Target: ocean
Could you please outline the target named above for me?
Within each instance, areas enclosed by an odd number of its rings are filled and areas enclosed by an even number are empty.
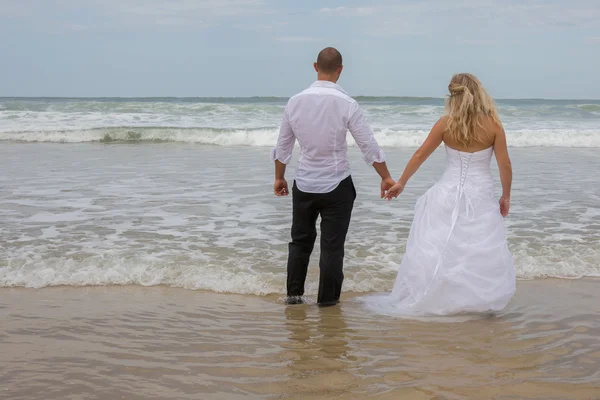
[[[89,99],[47,98],[0,98],[0,141],[76,143],[94,142],[107,143],[171,142],[225,146],[270,146],[276,141],[281,115],[287,99],[267,97],[248,98],[102,98]],[[600,120],[600,101],[584,100],[498,100],[497,104],[510,139],[509,144],[514,147],[600,147],[598,124]],[[400,97],[357,97],[376,133],[376,137],[381,145],[389,147],[412,147],[420,145],[431,127],[443,111],[443,99]]]
[[[403,320],[365,311],[357,297],[391,289],[403,254],[417,198],[439,178],[445,167],[445,151],[438,149],[413,178],[399,198],[391,202],[379,199],[379,180],[373,168],[365,165],[356,146],[350,146],[349,156],[358,195],[346,247],[344,292],[340,306],[322,309],[313,305],[318,286],[318,240],[307,279],[308,304],[286,307],[282,302],[291,218],[291,198],[277,198],[272,194],[273,166],[270,157],[286,98],[220,99],[36,99],[0,98],[0,393],[8,399],[256,399],[279,398],[310,399],[473,399],[597,399],[600,392],[600,311],[598,303],[600,264],[600,101],[544,100],[498,100],[498,106],[507,133],[514,173],[511,211],[505,222],[518,276],[517,293],[503,312],[491,315],[424,320]],[[442,98],[363,98],[359,99],[396,178],[443,110]],[[286,175],[292,182],[297,150]],[[492,168],[500,192],[495,161]]]
[[[287,244],[291,219],[290,199],[274,198],[271,189],[273,170],[268,153],[277,140],[278,126],[286,99],[278,98],[24,99],[0,98],[0,251],[0,287],[40,287],[60,285],[164,285],[221,292],[263,295],[284,292]],[[506,220],[510,247],[515,257],[519,279],[551,277],[572,278],[600,275],[600,179],[594,171],[600,170],[600,101],[546,100],[499,100],[498,104],[514,163],[514,183],[511,214]],[[345,290],[361,292],[389,290],[403,252],[416,198],[434,183],[444,167],[444,155],[440,150],[420,169],[399,201],[389,203],[378,199],[376,173],[362,162],[357,147],[350,147],[350,158],[359,194],[348,239]],[[443,100],[430,98],[358,98],[380,144],[385,148],[393,174],[398,177],[415,147],[419,145],[443,110]],[[317,267],[309,275],[309,294],[316,292]],[[287,176],[292,182],[296,151]]]

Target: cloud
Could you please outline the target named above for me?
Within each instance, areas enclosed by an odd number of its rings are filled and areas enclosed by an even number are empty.
[[[288,21],[269,21],[264,23],[258,22],[237,23],[230,26],[240,29],[257,32],[271,32],[276,31],[282,29],[288,25]]]
[[[343,6],[339,6],[341,7],[333,8],[328,8],[328,7],[320,9],[320,12],[325,13],[331,13],[340,14],[344,12],[347,8]]]
[[[35,14],[35,7],[37,0],[0,0],[0,17],[11,18],[26,18],[31,16]]]
[[[298,43],[307,42],[314,42],[319,41],[322,39],[318,37],[304,36],[282,36],[280,37],[276,37],[275,39],[276,41],[285,42],[294,42]]]
[[[334,8],[323,8],[319,10],[320,13],[326,15],[331,15],[351,17],[360,17],[367,16],[375,14],[379,10],[375,7],[367,6],[363,6],[349,7],[341,6]]]
[[[142,28],[150,28],[157,26],[169,30],[201,30],[207,28],[226,24],[231,27],[238,27],[242,25],[248,25],[246,21],[250,18],[254,18],[257,25],[261,23],[258,17],[272,14],[273,10],[267,7],[266,0],[88,0],[93,2],[98,10],[106,14],[109,18],[122,24],[127,24]]]
[[[595,0],[573,0],[561,2],[541,2],[530,0],[519,4],[514,4],[504,9],[500,9],[502,15],[521,25],[526,25],[530,27],[563,28],[599,28],[600,10]]]
[[[275,37],[285,35],[283,25],[318,28],[326,24],[343,24],[357,33],[368,36],[389,37],[420,35],[444,38],[454,35],[460,39],[475,41],[483,35],[492,39],[500,35],[515,35],[532,32],[545,32],[549,30],[590,29],[585,36],[598,36],[600,13],[597,0],[441,0],[363,0],[363,4],[323,7],[312,10],[300,9],[295,3],[277,0],[0,0],[0,18],[18,21],[21,29],[46,30],[66,30],[62,25],[84,26],[91,30],[117,31],[147,29],[193,31],[219,26],[229,29],[238,29],[257,32],[272,32]]]
[[[85,31],[89,29],[87,26],[78,24],[65,24],[61,27],[65,30],[77,32],[80,32]]]
[[[72,14],[83,15],[83,18],[91,20],[88,24],[75,20],[68,21],[67,25],[76,26],[85,26],[90,29],[101,27],[106,28],[124,29],[156,26],[163,27],[171,27],[179,29],[198,29],[229,22],[274,14],[273,9],[267,6],[267,0],[84,0],[55,0],[51,2],[46,0],[0,0],[0,17],[6,17],[16,19],[37,27],[44,26],[50,29],[65,28],[66,15]]]
[[[481,46],[493,45],[497,43],[497,42],[493,40],[481,39],[467,39],[462,41],[463,44]]]
[[[333,16],[343,18],[349,18],[351,22],[368,34],[375,36],[396,36],[416,34],[448,34],[452,32],[472,32],[490,30],[509,30],[546,31],[550,29],[563,29],[600,28],[600,8],[595,0],[544,1],[536,0],[458,0],[450,1],[436,0],[402,3],[391,0],[378,0],[367,5],[343,6],[332,8],[322,8],[317,12],[323,16]]]
[[[128,0],[124,1],[112,0],[92,0],[98,5],[115,11],[122,14],[145,17],[160,16],[164,17],[177,18],[185,20],[200,17],[208,19],[212,18],[229,17],[238,17],[262,14],[268,11],[265,7],[265,0]]]

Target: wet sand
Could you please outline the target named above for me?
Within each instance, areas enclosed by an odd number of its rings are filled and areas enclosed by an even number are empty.
[[[259,297],[192,291],[162,287],[105,287],[26,289],[0,289],[0,399],[260,399],[279,398],[302,399],[560,399],[600,399],[600,280],[578,280],[540,280],[519,282],[517,294],[503,314],[466,319],[404,320],[365,313],[352,294],[345,293],[341,306],[321,309],[314,305],[284,306],[278,296]]]

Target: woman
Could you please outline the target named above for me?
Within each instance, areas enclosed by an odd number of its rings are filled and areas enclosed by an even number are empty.
[[[448,165],[441,179],[418,200],[404,256],[391,294],[364,298],[367,306],[381,312],[403,315],[442,315],[471,312],[490,312],[503,310],[515,292],[515,273],[513,259],[507,245],[503,218],[509,213],[512,176],[511,164],[507,149],[506,138],[493,101],[476,77],[470,74],[457,74],[451,79],[444,115],[433,127],[427,139],[411,158],[398,182],[385,194],[388,199],[395,198],[403,191],[409,179],[440,144],[444,142],[448,160]],[[498,164],[502,186],[502,195],[498,204],[495,199],[490,164],[493,152]]]

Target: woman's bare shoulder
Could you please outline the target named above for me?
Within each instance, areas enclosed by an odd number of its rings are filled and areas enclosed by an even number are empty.
[[[494,134],[503,131],[502,123],[498,120],[496,120],[490,116],[485,116],[481,117],[481,124],[486,132]]]

